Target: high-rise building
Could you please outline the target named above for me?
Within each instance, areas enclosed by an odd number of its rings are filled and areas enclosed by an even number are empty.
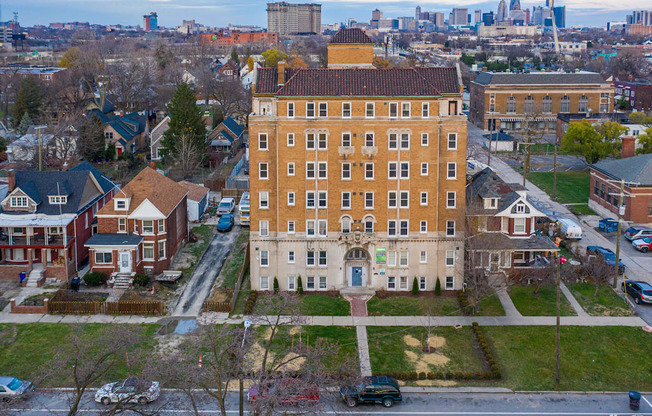
[[[652,26],[652,11],[641,10],[639,11],[633,11],[632,15],[627,15],[627,24],[637,24],[645,26]]]
[[[468,25],[468,8],[454,8],[450,14],[449,21],[449,25]]]
[[[549,8],[553,8],[554,6],[554,0],[546,0],[546,7]]]
[[[371,294],[374,290],[409,291],[415,277],[421,290],[433,291],[439,279],[444,290],[462,289],[464,272],[466,156],[466,116],[462,115],[461,79],[456,67],[381,69],[373,68],[373,42],[361,29],[341,29],[328,44],[328,69],[287,68],[283,61],[275,68],[259,68],[252,101],[252,113],[249,117],[251,221],[250,227],[251,285],[252,290],[271,291],[276,280],[281,291],[296,291],[301,277],[304,290],[337,290]]]
[[[490,13],[483,13],[482,20],[483,25],[486,26],[492,26],[495,22],[495,16],[493,12],[488,12]]]
[[[555,24],[557,28],[565,28],[565,6],[559,6],[552,9],[554,14]]]
[[[482,10],[478,9],[477,8],[474,12],[474,23],[477,24],[482,22]]]
[[[521,10],[520,4],[520,0],[511,0],[510,3],[509,9],[510,11],[515,10]]]
[[[420,20],[421,18],[421,7],[419,6],[418,5],[415,9],[415,20]]]
[[[157,13],[155,12],[151,12],[150,14],[146,15],[143,16],[143,27],[146,32],[158,30],[157,17]]]
[[[267,29],[270,32],[275,32],[281,35],[304,34],[317,34],[321,33],[321,5],[312,3],[308,4],[292,4],[285,2],[267,3],[267,18],[268,22]]]
[[[503,22],[507,20],[508,13],[507,6],[505,0],[500,0],[497,10],[496,17],[496,21],[499,22]]]

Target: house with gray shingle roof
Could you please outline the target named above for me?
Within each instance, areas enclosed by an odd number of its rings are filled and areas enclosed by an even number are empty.
[[[244,138],[244,128],[233,119],[228,117],[208,134],[207,138],[209,145],[213,151],[223,153],[234,154],[242,147]]]
[[[149,123],[146,115],[135,112],[129,113],[124,115],[106,114],[97,109],[86,112],[88,117],[98,116],[104,127],[105,141],[107,145],[111,143],[115,145],[118,157],[125,152],[134,152],[145,147],[149,131]]]

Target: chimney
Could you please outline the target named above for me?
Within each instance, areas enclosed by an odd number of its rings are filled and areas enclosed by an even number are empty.
[[[153,159],[150,163],[150,167],[155,170],[157,169],[157,162],[154,160]]]
[[[279,61],[278,64],[278,85],[284,85],[285,83],[285,74],[286,62],[284,61]]]
[[[622,138],[621,157],[623,159],[635,156],[635,149],[636,139],[637,138],[633,137],[626,136]]]
[[[8,183],[8,191],[9,193],[13,191],[15,187],[15,171],[14,169],[10,169],[8,172],[8,177],[7,175]]]

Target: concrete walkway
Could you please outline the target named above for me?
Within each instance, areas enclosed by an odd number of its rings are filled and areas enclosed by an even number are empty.
[[[515,306],[513,302],[507,292],[506,288],[501,288],[496,290],[496,294],[502,305],[505,312],[506,317],[522,317],[522,315]]]
[[[561,291],[576,312],[579,317],[590,317],[590,314],[586,313],[579,303],[572,294],[571,292],[564,283],[565,282],[560,282],[560,287]]]
[[[372,374],[370,362],[369,350],[367,334],[366,326],[362,325],[358,325],[356,328],[357,341],[361,374],[363,376],[371,376]]]

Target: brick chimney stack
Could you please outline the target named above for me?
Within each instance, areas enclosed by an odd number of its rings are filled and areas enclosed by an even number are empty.
[[[286,62],[284,61],[279,61],[278,64],[278,85],[284,85],[285,83],[285,74]]]
[[[7,175],[8,183],[8,192],[12,192],[14,190],[15,186],[15,171],[14,169],[10,169],[8,172],[8,177]]]
[[[157,162],[153,160],[150,163],[150,167],[155,170],[157,169]]]
[[[634,137],[629,137],[627,136],[622,138],[621,154],[621,158],[623,159],[635,156],[635,150],[636,138]]]

